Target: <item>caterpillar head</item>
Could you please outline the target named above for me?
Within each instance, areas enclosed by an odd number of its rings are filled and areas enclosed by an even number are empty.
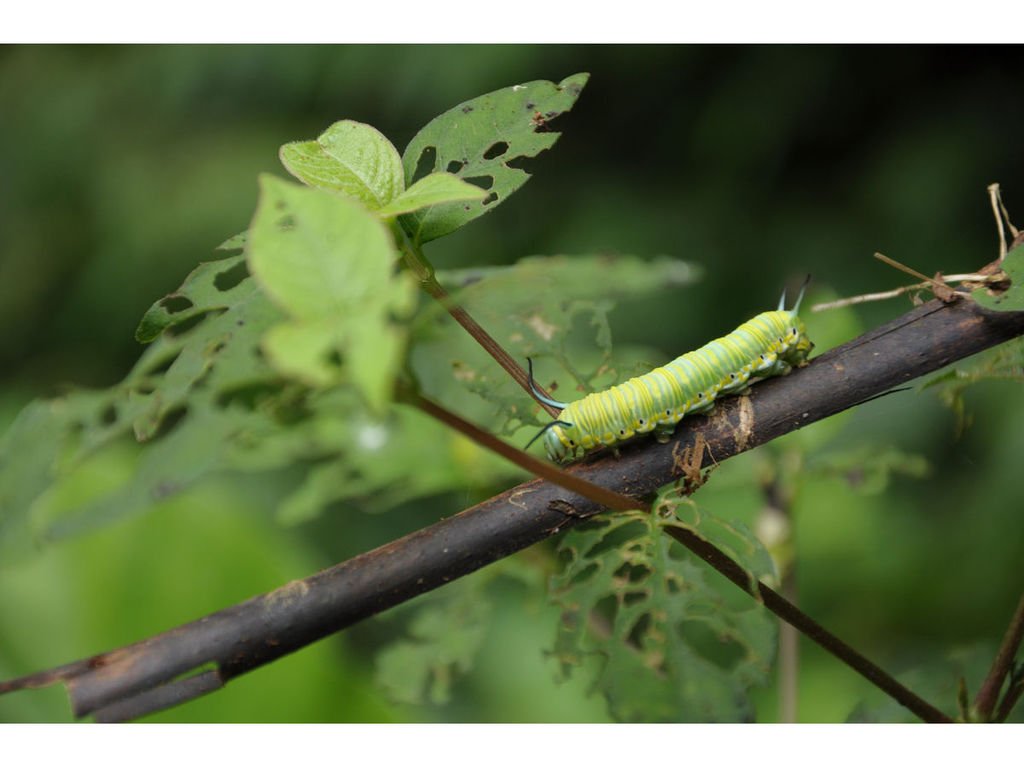
[[[527,444],[524,448],[525,451],[537,440],[543,436],[546,450],[549,459],[554,462],[563,463],[569,458],[575,455],[576,444],[573,435],[575,431],[574,425],[568,422],[556,419],[542,428]]]
[[[566,433],[566,429],[572,426],[564,422],[555,422],[545,435],[545,446],[548,457],[552,462],[560,463],[564,463],[568,457],[569,453],[569,438]]]
[[[804,282],[793,308],[788,311],[789,316],[788,321],[795,339],[789,340],[789,360],[792,364],[799,365],[804,364],[814,346],[807,334],[806,327],[798,315],[807,287],[812,277],[808,275]],[[784,291],[777,308],[781,311],[785,311],[786,295]]]
[[[806,328],[802,320],[798,317],[794,311],[791,318],[792,324],[791,331],[795,333],[795,341],[790,348],[789,356],[792,362],[797,365],[802,365],[806,360],[814,346],[807,333]]]

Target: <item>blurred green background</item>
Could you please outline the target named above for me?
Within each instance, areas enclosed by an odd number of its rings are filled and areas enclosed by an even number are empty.
[[[984,189],[999,180],[1011,213],[1024,222],[1024,151],[1021,146],[1020,52],[1015,48],[755,46],[422,46],[2,47],[0,60],[0,429],[30,400],[69,385],[107,387],[122,378],[141,351],[132,334],[142,313],[226,238],[246,228],[255,204],[257,173],[278,172],[277,147],[290,140],[313,138],[335,119],[350,118],[373,124],[402,149],[424,122],[461,101],[510,84],[589,71],[592,77],[573,112],[559,120],[560,143],[533,163],[535,178],[498,210],[427,249],[439,269],[505,263],[533,254],[613,252],[683,257],[706,268],[703,285],[664,300],[623,305],[612,316],[615,340],[678,355],[773,305],[783,287],[812,272],[817,290],[850,295],[902,285],[903,277],[870,258],[877,250],[928,273],[972,271],[996,257],[996,232]],[[797,505],[801,603],[815,617],[887,668],[948,696],[950,669],[965,670],[974,688],[1017,600],[1024,543],[1016,482],[1024,453],[1024,400],[1016,384],[985,384],[968,394],[974,427],[956,440],[953,417],[932,395],[908,393],[871,403],[846,419],[839,442],[893,447],[926,457],[933,470],[926,479],[898,478],[879,496],[853,496],[841,482],[812,483]],[[148,515],[50,549],[29,562],[0,563],[0,678],[17,676],[140,639],[392,539],[478,500],[467,492],[413,504],[396,515],[328,518],[298,528],[278,528],[252,486],[224,480],[177,498]],[[395,705],[373,681],[373,652],[398,630],[385,615],[233,683],[225,691],[153,719],[236,721],[594,721],[608,718],[602,701],[588,696],[583,676],[558,687],[550,679],[555,613],[539,592],[499,580],[491,589],[497,602],[475,669],[457,681],[449,704]],[[852,672],[805,646],[799,717],[811,722],[844,720],[862,700],[883,700]],[[0,697],[0,721],[69,719],[63,691],[58,689]],[[758,504],[711,483],[706,490],[719,515]],[[905,311],[904,300],[860,308],[865,329]],[[759,692],[759,717],[775,719],[774,691]],[[757,457],[738,461],[732,472],[754,471]]]

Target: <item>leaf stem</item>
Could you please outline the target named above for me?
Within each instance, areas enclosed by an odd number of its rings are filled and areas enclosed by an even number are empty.
[[[1005,721],[1016,704],[1024,694],[1024,666],[1016,666],[1010,675],[1010,683],[999,705],[998,710],[993,720],[995,722],[1005,722]]]
[[[973,710],[974,719],[984,722],[990,722],[998,700],[999,693],[1007,676],[1011,672],[1014,658],[1024,639],[1024,595],[1022,595],[1018,603],[989,672],[982,684],[975,699]],[[1018,683],[1017,688],[1021,688],[1019,678],[1015,682],[1011,677],[1011,685],[1006,694],[1004,700],[1010,696],[1015,687],[1013,683]],[[1017,689],[1015,697],[1019,698],[1021,691]],[[1009,713],[1008,708],[1005,714]]]
[[[404,262],[417,278],[424,290],[442,305],[452,318],[462,326],[499,365],[534,399],[530,386],[528,375],[521,366],[462,306],[457,303],[437,280],[432,266],[417,246],[406,242],[401,246]],[[555,419],[559,414],[559,409],[538,401],[536,402]],[[549,394],[535,383],[536,390],[545,396]]]

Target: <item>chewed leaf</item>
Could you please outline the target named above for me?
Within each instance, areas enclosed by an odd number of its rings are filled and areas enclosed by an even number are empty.
[[[568,532],[559,548],[566,567],[552,582],[553,598],[564,608],[555,648],[565,674],[586,655],[598,654],[606,661],[595,683],[618,719],[628,721],[677,721],[728,722],[750,719],[754,711],[746,691],[766,678],[774,647],[775,623],[755,602],[732,608],[705,580],[706,565],[682,554],[680,546],[662,532],[677,521],[644,512],[616,514]]]
[[[309,186],[338,192],[357,199],[373,211],[383,207],[401,193],[405,186],[401,159],[396,149],[386,137],[371,126],[351,120],[344,120],[333,124],[314,141],[294,142],[281,147],[280,158],[287,170]]]
[[[1000,311],[1024,311],[1024,246],[1018,246],[1008,253],[1003,262],[1003,269],[1011,281],[1010,287],[1002,293],[995,295],[990,294],[987,288],[980,288],[973,291],[971,295],[978,304],[988,309]]]
[[[388,218],[448,202],[481,200],[486,196],[486,192],[478,187],[468,183],[449,173],[433,173],[419,180],[377,212],[380,217]]]
[[[759,539],[742,523],[726,520],[681,494],[675,487],[660,494],[655,508],[664,520],[665,527],[675,525],[687,529],[724,552],[744,569],[751,585],[758,581],[771,583],[776,581],[775,566],[773,560]]]
[[[136,340],[142,343],[149,343],[158,337],[163,331],[208,313],[225,309],[235,301],[237,292],[247,290],[239,287],[248,274],[243,256],[235,256],[212,262],[204,262],[189,274],[179,289],[153,304],[140,321],[135,333]]]
[[[492,608],[491,603],[481,587],[487,580],[478,578],[471,580],[460,580],[446,596],[446,600],[435,600],[420,609],[410,624],[408,638],[394,642],[378,653],[376,660],[376,681],[391,699],[402,703],[419,704],[427,701],[438,705],[448,701],[452,684],[471,667],[484,638]]]
[[[439,205],[402,216],[400,222],[410,237],[419,242],[426,242],[449,233],[498,206],[531,177],[518,165],[554,145],[560,134],[551,130],[551,122],[572,108],[588,78],[586,73],[570,76],[558,84],[545,80],[505,88],[460,104],[431,121],[411,141],[403,155],[406,184],[410,186],[427,173],[447,171],[487,191],[484,199]]]

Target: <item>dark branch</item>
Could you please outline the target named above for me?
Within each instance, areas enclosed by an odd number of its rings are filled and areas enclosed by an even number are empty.
[[[239,675],[524,548],[601,511],[600,505],[545,481],[532,480],[441,522],[312,576],[137,643],[60,668],[0,684],[0,693],[65,680],[76,716],[135,717],[169,703],[179,703],[211,690]],[[759,383],[748,396],[725,399],[711,416],[686,419],[671,442],[661,445],[649,440],[623,448],[620,458],[596,457],[572,468],[573,474],[632,498],[649,498],[660,486],[678,479],[687,468],[680,458],[700,431],[717,462],[843,410],[888,389],[1024,333],[1024,313],[992,313],[966,300],[945,305],[935,300],[821,357],[793,375]],[[216,665],[215,680],[203,673],[198,683],[177,681],[211,664]]]

